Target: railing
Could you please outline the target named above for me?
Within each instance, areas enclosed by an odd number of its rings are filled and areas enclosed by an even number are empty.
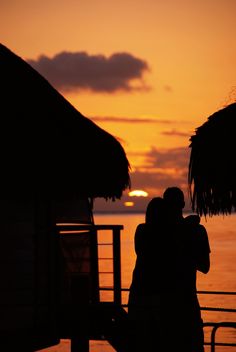
[[[216,332],[221,328],[235,328],[236,330],[236,321],[223,321],[219,322],[206,322],[202,325],[205,327],[210,327],[212,328],[210,336],[210,342],[204,342],[204,346],[205,345],[211,346],[211,352],[215,352],[215,347],[218,346],[225,346],[232,347],[236,346],[236,343],[224,342],[217,342],[216,339]],[[201,307],[202,312],[203,311],[212,311],[219,312],[232,313],[236,313],[236,309],[232,308],[214,307]],[[203,294],[210,295],[214,294],[219,295],[231,295],[236,296],[236,292],[216,291],[197,291],[198,294]],[[122,288],[122,291],[127,292],[129,292],[129,288]],[[122,304],[122,306],[126,308],[128,304]]]
[[[87,231],[88,233],[90,245],[91,276],[92,282],[92,301],[95,303],[100,302],[100,293],[103,291],[113,291],[113,303],[121,306],[121,258],[120,237],[120,233],[123,227],[122,225],[95,225],[91,224],[87,225],[82,224],[58,224],[58,229],[59,235],[64,235],[71,234],[78,235],[82,232]],[[110,246],[112,250],[112,257],[99,257],[99,247],[103,246]],[[108,287],[104,287],[100,285],[101,275],[112,274],[112,284]],[[99,265],[101,261],[112,261],[112,271],[108,272],[99,270]],[[111,231],[111,238],[110,242],[99,242],[99,233],[102,231]]]
[[[92,284],[93,290],[92,296],[93,298],[93,302],[100,302],[100,293],[103,291],[113,292],[113,303],[127,309],[127,304],[122,304],[122,292],[129,291],[129,288],[121,288],[121,256],[120,233],[123,228],[123,225],[89,225],[67,224],[59,226],[59,234],[66,234],[70,233],[78,234],[82,231],[88,231],[88,235],[90,239]],[[219,329],[226,328],[236,328],[236,321],[222,321],[220,322],[205,322],[203,327],[212,327],[210,338],[210,342],[206,342],[203,344],[211,346],[211,352],[215,352],[215,346],[236,346],[236,343],[216,342],[216,333]],[[219,307],[201,307],[201,311],[220,311],[230,313],[235,313],[236,309]],[[112,257],[100,257],[98,248],[101,246],[111,246],[112,250]],[[112,231],[111,242],[99,242],[99,231]],[[99,271],[99,261],[112,261],[113,270],[109,272],[105,271]],[[108,286],[101,286],[100,283],[101,276],[107,274],[112,274],[112,285]],[[225,295],[236,295],[236,292],[212,291],[199,291],[196,293],[210,295],[214,294]]]
[[[220,328],[236,328],[236,322],[206,322],[205,324],[204,322],[204,327],[208,327],[208,326],[212,327],[211,336],[211,340],[212,341],[203,343],[206,345],[210,345],[211,347],[211,352],[215,352],[215,346],[227,346],[231,347],[236,346],[236,343],[218,342],[216,342],[216,331]]]
[[[211,327],[210,342],[206,342],[203,344],[211,346],[211,352],[215,352],[215,347],[218,346],[225,346],[232,347],[236,346],[236,343],[226,342],[217,342],[216,339],[216,332],[220,329],[225,328],[236,329],[236,321],[222,321],[218,322],[204,322],[204,327]],[[232,308],[216,307],[203,307],[202,305],[201,310],[204,311],[224,312],[227,313],[236,313],[236,309]],[[198,291],[198,294],[213,295],[225,295],[236,296],[236,292],[218,291]]]

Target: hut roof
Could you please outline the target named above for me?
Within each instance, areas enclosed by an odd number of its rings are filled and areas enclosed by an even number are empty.
[[[221,213],[226,214],[230,214],[236,207],[236,163],[235,159],[236,147],[236,103],[232,103],[216,112],[211,115],[204,124],[197,128],[194,135],[190,138],[190,145],[191,151],[189,165],[189,185],[191,190],[192,208],[201,214],[205,214],[213,215]]]
[[[1,123],[0,154],[1,165],[0,184],[0,197],[29,196],[39,193],[51,198],[75,198],[87,197],[120,198],[124,190],[130,186],[129,163],[124,150],[118,140],[77,111],[53,86],[25,61],[0,43],[0,70],[1,80],[0,99]]]

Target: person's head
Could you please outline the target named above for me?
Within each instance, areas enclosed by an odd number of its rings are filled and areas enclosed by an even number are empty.
[[[150,224],[159,223],[163,222],[163,220],[166,214],[166,209],[164,200],[160,197],[153,197],[149,203],[148,203],[146,211],[146,217],[145,221]]]
[[[163,198],[165,201],[170,212],[173,213],[177,214],[175,215],[182,214],[182,211],[185,205],[184,194],[182,190],[180,188],[176,187],[169,187],[164,191],[163,196]]]

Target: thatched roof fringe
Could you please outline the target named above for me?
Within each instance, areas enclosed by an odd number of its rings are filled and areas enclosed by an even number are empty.
[[[212,114],[205,123],[196,129],[195,134],[190,139],[190,145],[191,151],[190,155],[188,179],[192,205],[193,210],[198,212],[200,215],[204,214],[215,215],[220,213],[229,214],[236,209],[236,164],[235,160],[236,146],[236,102]]]

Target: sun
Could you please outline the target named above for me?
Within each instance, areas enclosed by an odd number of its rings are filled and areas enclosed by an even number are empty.
[[[125,203],[124,201],[124,205],[127,207],[133,207],[134,206],[134,202],[130,201],[126,201]]]
[[[134,190],[128,193],[130,197],[147,197],[148,195],[149,194],[145,191],[141,190]]]

